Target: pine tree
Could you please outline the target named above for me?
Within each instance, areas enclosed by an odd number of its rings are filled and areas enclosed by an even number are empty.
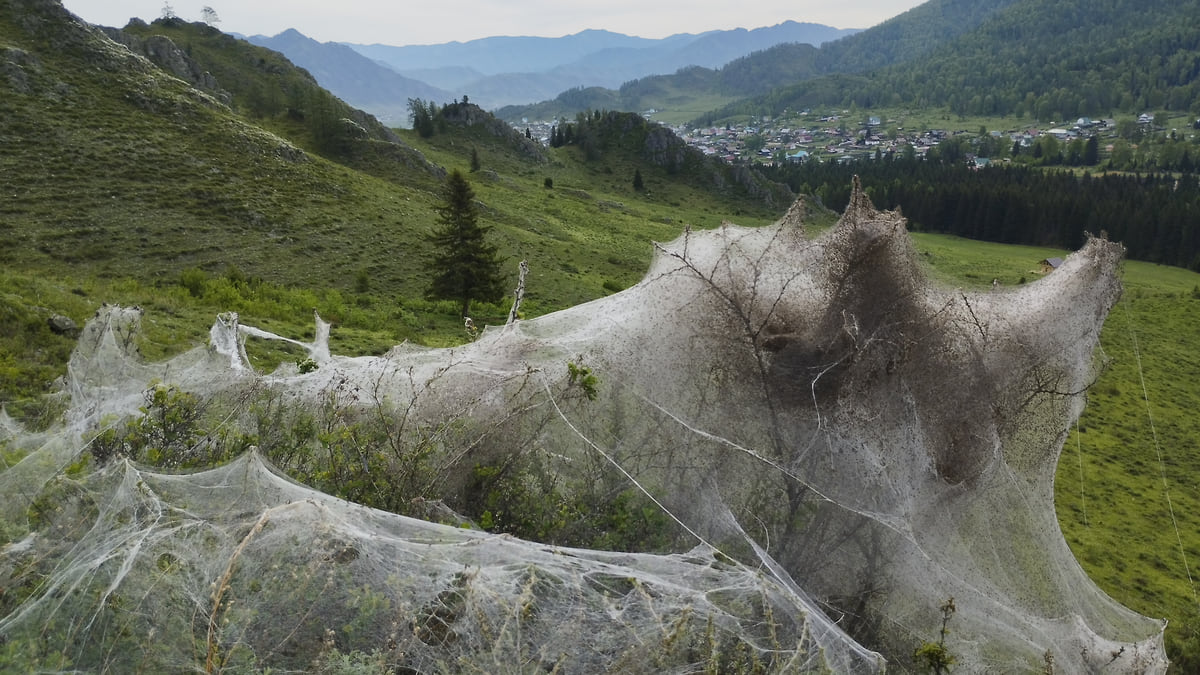
[[[644,188],[644,183],[642,175],[640,172],[640,169],[635,169],[635,172],[632,183],[633,187],[636,191],[642,191]]]
[[[435,246],[430,261],[436,273],[426,294],[429,299],[447,299],[460,301],[462,317],[468,317],[471,300],[499,301],[505,293],[496,247],[485,240],[491,228],[479,225],[474,193],[461,171],[454,169],[448,175],[443,193],[444,203],[436,208],[438,213],[437,226],[427,239]]]

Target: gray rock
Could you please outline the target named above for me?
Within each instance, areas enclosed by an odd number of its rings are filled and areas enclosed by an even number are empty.
[[[68,317],[56,314],[48,318],[47,322],[50,328],[54,333],[73,337],[79,335],[79,327],[77,323]]]
[[[169,38],[161,35],[153,35],[145,39],[115,28],[104,27],[99,28],[112,40],[126,46],[131,52],[144,56],[160,68],[193,86],[206,92],[228,107],[232,101],[232,95],[221,87],[216,78],[192,59]]]
[[[19,93],[28,93],[30,89],[30,73],[39,74],[43,71],[39,60],[34,56],[23,50],[13,47],[6,47],[0,50],[0,77],[8,83],[9,88]]]

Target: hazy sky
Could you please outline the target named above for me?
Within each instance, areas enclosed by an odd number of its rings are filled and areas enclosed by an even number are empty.
[[[329,0],[168,0],[64,0],[65,7],[90,23],[122,28],[132,16],[148,21],[161,17],[167,3],[178,17],[192,21],[200,20],[202,7],[212,6],[220,20],[217,27],[228,33],[275,35],[291,27],[321,42],[329,41],[402,45],[464,41],[496,35],[527,35],[557,37],[593,28],[657,39],[675,33],[697,33],[711,30],[771,26],[787,20],[819,23],[841,28],[867,28],[924,2],[922,0],[761,0],[696,3],[682,0],[592,0],[585,8],[564,0],[343,0],[334,3]]]

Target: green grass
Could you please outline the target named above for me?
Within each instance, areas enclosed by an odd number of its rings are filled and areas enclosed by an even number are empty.
[[[1091,392],[1089,406],[1065,448],[1056,483],[1060,519],[1068,541],[1085,568],[1114,598],[1147,615],[1177,618],[1196,608],[1196,587],[1187,578],[1200,564],[1200,495],[1193,477],[1200,475],[1200,433],[1195,414],[1200,398],[1195,384],[1200,376],[1200,357],[1192,347],[1200,338],[1200,300],[1189,291],[1161,290],[1143,280],[1175,276],[1166,283],[1178,286],[1196,285],[1196,275],[1172,275],[1145,265],[1129,265],[1127,294],[1111,314],[1102,335],[1102,347],[1111,364]]]
[[[911,237],[932,278],[944,283],[958,286],[983,288],[991,286],[994,278],[1004,285],[1015,285],[1036,280],[1040,276],[1038,262],[1049,257],[1062,257],[1066,255],[1065,251],[1048,248],[1009,245],[976,241],[953,236],[911,232]]]
[[[698,94],[688,91],[675,91],[649,101],[652,105],[646,105],[646,109],[654,108],[658,111],[652,115],[652,119],[669,125],[684,124],[701,117],[710,111],[718,109],[733,102],[735,98],[708,92]]]

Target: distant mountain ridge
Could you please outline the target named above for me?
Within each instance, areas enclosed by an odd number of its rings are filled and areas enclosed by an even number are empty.
[[[505,107],[496,113],[508,121],[568,118],[588,109],[663,110],[668,101],[672,112],[696,112],[684,119],[700,126],[735,117],[780,115],[785,111],[828,106],[832,109],[945,108],[961,117],[1010,115],[1045,122],[1157,111],[1200,111],[1200,0],[1111,0],[1100,3],[1071,0],[930,0],[872,28],[816,48],[800,49],[804,45],[782,45],[748,55],[716,70],[692,68],[626,82],[617,90],[596,87],[568,90],[536,105]]]
[[[292,29],[271,37],[257,35],[246,38],[252,43],[274,49],[313,74],[322,85],[346,101],[392,124],[403,124],[408,98],[447,102],[465,94],[485,109],[549,99],[567,89],[584,86],[618,87],[623,82],[654,74],[670,73],[687,66],[716,67],[750,53],[783,43],[797,42],[817,45],[854,34],[858,30],[789,21],[777,25],[749,30],[743,28],[694,34],[678,34],[660,39],[641,38],[602,30],[588,30],[558,38],[530,37],[494,37],[433,45],[393,46],[376,44],[320,43]]]
[[[454,97],[449,92],[416,79],[406,77],[389,68],[363,56],[349,47],[338,43],[321,43],[292,28],[272,37],[257,35],[246,38],[248,42],[282,53],[293,63],[308,71],[318,83],[339,98],[370,113],[382,121],[393,126],[404,126],[407,118],[407,101],[411,98],[444,101]]]
[[[591,29],[557,38],[526,36],[497,36],[477,39],[465,42],[452,42],[429,45],[392,46],[377,43],[368,45],[342,43],[367,57],[385,64],[399,73],[414,69],[454,66],[470,66],[484,75],[518,72],[542,72],[609,49],[644,49],[653,47],[661,42],[679,44],[698,36],[673,36],[659,40],[638,37],[602,30]]]
[[[463,66],[472,68],[485,76],[514,73],[542,73],[568,66],[582,69],[590,61],[603,63],[602,70],[642,70],[635,76],[668,73],[685,66],[717,67],[741,56],[785,42],[799,42],[816,46],[857,33],[858,29],[840,29],[818,24],[787,21],[776,25],[751,29],[739,28],[694,34],[680,33],[660,39],[641,38],[602,30],[588,30],[558,38],[530,37],[489,37],[463,43],[455,42],[436,45],[394,46],[344,43],[364,55],[387,65],[400,73],[423,69]],[[580,84],[608,86],[601,81]],[[615,85],[628,78],[617,77]]]
[[[502,107],[496,111],[497,115],[513,124],[523,120],[550,120],[574,117],[578,112],[588,110],[661,111],[687,105],[696,105],[692,101],[718,102],[736,101],[765,94],[785,82],[801,81],[819,74],[816,63],[819,49],[809,44],[783,43],[765,50],[737,59],[716,70],[698,66],[682,68],[669,75],[654,75],[625,82],[616,90],[599,87],[576,88],[563,91],[553,98],[531,105]],[[705,111],[710,108],[699,108],[696,112]]]

